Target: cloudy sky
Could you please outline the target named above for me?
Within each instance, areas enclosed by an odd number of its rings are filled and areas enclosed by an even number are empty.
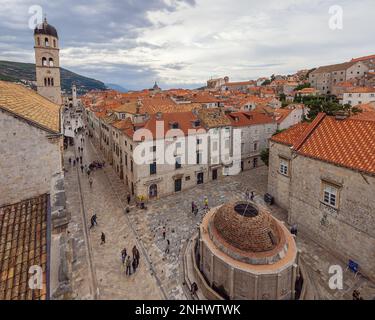
[[[27,26],[32,15],[28,9],[34,5],[39,5],[47,16],[49,23],[56,27],[59,34],[61,50],[61,66],[75,72],[109,83],[116,83],[130,89],[139,89],[152,86],[156,79],[163,88],[178,87],[192,88],[202,86],[208,78],[228,75],[233,80],[247,80],[276,73],[287,74],[305,68],[349,60],[353,57],[375,54],[375,27],[373,15],[375,11],[375,0],[234,0],[70,0],[0,0],[0,59],[24,62],[34,62],[32,30]],[[335,5],[343,8],[343,29],[330,30],[329,23],[332,15],[328,10]]]

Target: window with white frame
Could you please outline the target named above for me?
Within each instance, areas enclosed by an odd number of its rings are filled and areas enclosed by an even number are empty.
[[[286,176],[290,175],[289,174],[289,161],[285,159],[282,159],[281,157],[280,162],[280,173]]]
[[[338,204],[338,188],[330,184],[323,183],[323,202],[326,204],[337,208]]]

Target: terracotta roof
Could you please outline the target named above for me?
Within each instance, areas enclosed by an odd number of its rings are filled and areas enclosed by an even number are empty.
[[[231,122],[231,125],[235,127],[239,127],[253,125],[257,125],[269,123],[273,123],[274,121],[272,115],[265,114],[257,112],[232,112],[226,115]]]
[[[138,127],[150,130],[154,138],[156,137],[156,127],[157,121],[162,121],[164,124],[164,135],[169,130],[173,129],[177,129],[182,131],[186,137],[188,134],[188,129],[195,129],[197,130],[202,128],[199,121],[197,126],[193,125],[200,119],[192,112],[178,112],[174,113],[169,113],[155,114],[151,115],[149,119],[143,124],[137,125]],[[175,123],[177,126],[176,128],[172,128]],[[135,134],[133,130],[132,135]]]
[[[345,70],[349,68],[354,65],[357,61],[350,61],[352,62],[347,62],[339,64],[330,65],[326,66],[322,66],[313,71],[311,74],[323,73],[327,73],[335,71]]]
[[[371,55],[362,57],[356,58],[354,58],[351,60],[352,62],[365,61],[373,59],[375,59],[375,55]]]
[[[202,109],[198,111],[198,116],[202,123],[206,128],[213,128],[217,127],[230,126],[231,122],[226,116],[222,109],[218,108],[210,108],[208,109]]]
[[[300,137],[301,135],[306,129],[309,125],[309,123],[303,122],[304,123],[299,123],[273,136],[270,140],[271,141],[283,144],[290,146],[293,146],[297,141]]]
[[[15,84],[10,82],[0,81],[0,108],[6,110],[34,123],[39,126],[49,131],[60,133],[60,106],[55,104],[38,94],[36,92],[21,85]]]
[[[345,91],[345,93],[375,93],[375,88],[365,87],[356,87]]]
[[[344,120],[338,120],[332,116],[327,116],[323,113],[320,113],[311,124],[300,124],[293,127],[272,137],[271,141],[277,142],[293,146],[293,148],[298,154],[331,163],[351,169],[361,171],[367,173],[375,174],[375,122],[370,119],[363,120],[360,116],[350,117]]]
[[[42,195],[16,204],[0,207],[0,300],[46,300],[46,278],[47,256],[47,227],[48,195]],[[35,265],[41,266],[44,272],[43,283],[43,290],[29,288],[28,281],[30,276],[29,272],[29,268]]]

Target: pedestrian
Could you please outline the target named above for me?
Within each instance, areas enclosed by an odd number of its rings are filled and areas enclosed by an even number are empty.
[[[82,165],[80,166],[81,170],[82,175],[83,174],[84,166]]]
[[[295,223],[291,228],[291,232],[290,230],[291,234],[292,234],[296,236],[297,236],[297,226]]]
[[[91,176],[89,179],[89,183],[91,189],[92,188],[93,180]]]
[[[130,193],[128,193],[127,196],[127,202],[129,206],[131,199]]]
[[[132,249],[133,260],[135,258],[136,252],[137,249],[135,245],[134,245]]]
[[[102,232],[101,237],[101,244],[100,242],[101,246],[103,244],[105,244],[106,240],[105,234]]]
[[[137,266],[138,268],[140,259],[140,254],[137,248],[136,247],[135,255]]]
[[[132,261],[133,272],[135,273],[136,271],[137,266],[136,261],[136,260],[134,257]]]
[[[166,229],[164,226],[162,232],[163,237],[164,241],[166,237]]]
[[[192,201],[192,213],[196,212],[195,211],[195,203],[196,202]]]
[[[80,156],[80,162],[82,165],[82,156]]]
[[[208,200],[207,196],[205,196],[204,201],[204,206],[205,210],[208,210]]]
[[[124,266],[126,259],[127,255],[127,251],[125,247],[121,252],[122,263]]]
[[[76,159],[77,165],[79,161],[79,157],[77,155]]]
[[[248,201],[250,197],[249,191],[247,189],[245,192],[245,199]]]
[[[126,275],[129,275],[130,277],[131,273],[131,259],[129,255],[128,255],[126,259]]]
[[[76,164],[76,160],[73,160],[73,166],[75,167]]]
[[[70,165],[72,164],[72,161],[70,157],[69,158],[68,160]]]
[[[167,245],[165,251],[166,254],[169,254],[170,250],[170,242],[168,238],[167,240]]]
[[[352,294],[352,299],[355,300],[363,300],[360,296],[360,291],[358,290],[354,290]]]
[[[254,191],[251,192],[250,200],[253,201],[254,201],[254,197],[255,197]]]

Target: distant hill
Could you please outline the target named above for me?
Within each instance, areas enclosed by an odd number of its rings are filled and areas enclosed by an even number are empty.
[[[27,63],[23,63],[8,61],[0,61],[0,80],[10,81],[15,82],[26,82],[32,86],[32,82],[36,80],[35,69],[35,64]],[[64,68],[60,68],[61,72],[61,82],[62,90],[67,93],[71,93],[71,88],[73,81],[76,85],[78,94],[83,94],[91,90],[103,90],[107,89],[103,82],[74,73]]]
[[[105,85],[110,89],[118,91],[124,93],[128,92],[129,90],[119,85],[110,83],[106,83]]]

